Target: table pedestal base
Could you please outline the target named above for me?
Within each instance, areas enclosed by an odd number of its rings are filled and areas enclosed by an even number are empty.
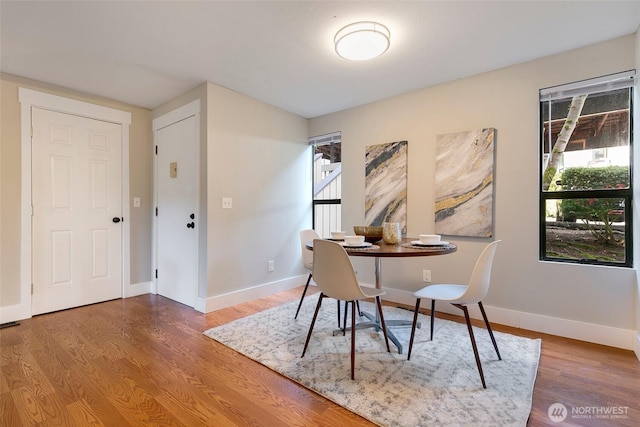
[[[387,332],[388,337],[398,349],[399,354],[403,354],[403,347],[395,335],[390,329],[390,327],[411,326],[413,321],[407,320],[386,320]],[[360,314],[370,320],[367,322],[356,323],[356,330],[360,329],[375,328],[376,332],[382,330],[381,322],[378,316],[364,311]],[[334,330],[332,335],[344,334],[352,329],[350,328]],[[416,327],[421,328],[421,322],[418,322]]]

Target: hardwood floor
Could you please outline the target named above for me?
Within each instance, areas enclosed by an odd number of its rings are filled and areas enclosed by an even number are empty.
[[[205,315],[163,297],[148,295],[98,304],[34,317],[0,331],[0,426],[128,426],[369,426],[373,424],[210,339],[201,334],[204,330],[285,302],[298,299],[303,288],[299,288]],[[542,353],[533,396],[533,406],[528,425],[634,426],[640,424],[640,363],[632,352],[493,324],[495,330],[534,338],[542,337]],[[547,414],[549,406],[557,402],[584,412],[603,407],[627,408],[626,417],[613,420],[568,418],[563,425],[552,422]],[[460,321],[458,317],[446,315],[450,319]]]

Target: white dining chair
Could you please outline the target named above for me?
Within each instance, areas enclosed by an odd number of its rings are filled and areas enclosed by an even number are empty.
[[[351,379],[354,380],[356,317],[356,301],[363,300],[367,298],[375,298],[388,353],[390,350],[386,326],[382,310],[381,297],[385,292],[371,287],[363,289],[358,281],[352,264],[344,248],[335,242],[317,239],[313,243],[314,247],[313,254],[313,274],[314,280],[321,291],[301,357],[305,355],[322,302],[325,297],[334,298],[339,301],[343,300],[351,304]],[[344,328],[346,329],[346,318]]]
[[[313,262],[313,252],[305,246],[307,243],[319,238],[319,235],[312,229],[306,229],[299,232],[300,241],[302,260],[303,267],[309,272],[307,280],[297,308],[297,310],[294,318],[297,319],[300,310],[305,296],[312,278]]]
[[[474,267],[468,284],[436,284],[425,287],[415,292],[416,302],[407,359],[410,360],[417,322],[421,299],[431,299],[431,321],[430,328],[431,340],[433,340],[435,305],[436,300],[445,301],[462,310],[464,314],[478,369],[483,387],[486,389],[486,385],[467,306],[477,303],[479,307],[499,360],[501,360],[501,356],[489,322],[482,303],[489,290],[492,265],[499,239],[487,245],[480,255]]]
[[[299,313],[304,299],[313,276],[312,269],[313,271],[313,251],[307,248],[306,244],[321,237],[312,229],[306,229],[299,232],[301,251],[301,257],[304,268],[309,272],[308,277],[295,314],[294,319],[297,319]],[[337,304],[337,316],[338,328],[342,328],[340,323],[341,315],[340,302],[338,299]],[[360,313],[359,305],[358,307],[358,312]],[[346,309],[346,301],[345,303],[345,311]],[[346,317],[346,310],[345,315]]]

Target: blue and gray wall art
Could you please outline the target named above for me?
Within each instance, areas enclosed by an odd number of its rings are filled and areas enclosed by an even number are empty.
[[[366,146],[365,163],[365,225],[381,226],[385,222],[400,222],[402,233],[406,234],[407,200],[407,141],[399,141],[390,143],[370,146]]]

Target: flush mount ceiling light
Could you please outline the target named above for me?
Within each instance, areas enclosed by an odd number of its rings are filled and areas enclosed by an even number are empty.
[[[388,48],[390,44],[390,33],[387,27],[379,23],[367,21],[353,23],[344,27],[335,36],[334,41],[336,53],[343,58],[356,61],[372,59],[384,53]]]

